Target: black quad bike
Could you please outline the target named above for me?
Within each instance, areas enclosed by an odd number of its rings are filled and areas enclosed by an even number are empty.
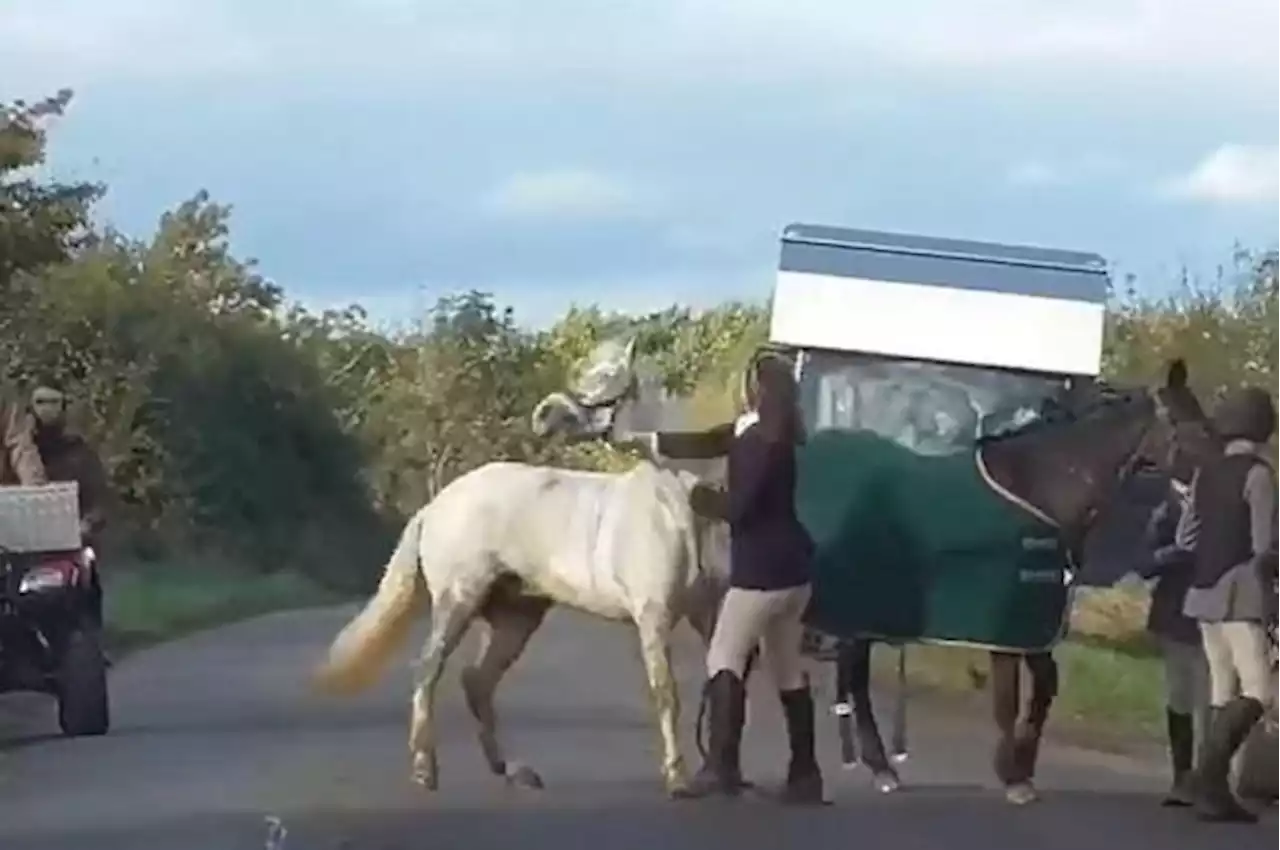
[[[85,547],[77,551],[46,553],[17,553],[0,548],[0,693],[23,691],[48,693],[57,698],[59,727],[64,734],[71,737],[102,735],[109,730],[110,717],[105,655],[102,646],[100,586],[96,575],[93,549]]]

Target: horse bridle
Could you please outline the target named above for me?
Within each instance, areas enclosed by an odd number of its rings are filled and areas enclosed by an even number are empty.
[[[1155,415],[1139,434],[1130,453],[1118,469],[1109,486],[1109,491],[1113,494],[1121,490],[1144,465],[1143,450],[1149,435],[1154,427],[1161,426],[1170,429],[1173,440],[1177,441],[1177,426],[1168,406],[1158,390],[1147,390],[1146,395],[1154,403]],[[1101,498],[1088,506],[1075,527],[1062,530],[1070,548],[1083,545],[1084,538],[1093,526],[1105,500]],[[1102,385],[1103,398],[1101,404],[1123,400],[1124,396],[1117,396],[1113,390]]]

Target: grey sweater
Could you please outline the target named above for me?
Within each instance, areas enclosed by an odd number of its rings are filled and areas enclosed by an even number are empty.
[[[1197,620],[1211,622],[1240,621],[1268,621],[1275,616],[1276,596],[1274,557],[1277,547],[1277,494],[1275,473],[1264,459],[1247,473],[1242,496],[1249,507],[1252,558],[1228,570],[1212,588],[1190,588],[1183,610],[1186,615]],[[1181,549],[1194,551],[1201,523],[1196,511],[1196,477],[1192,482],[1191,499],[1179,520],[1175,534],[1175,544]],[[1261,457],[1259,445],[1247,440],[1234,440],[1226,446],[1225,453],[1229,455],[1251,453]],[[1273,558],[1270,569],[1264,573],[1259,567],[1269,553]]]

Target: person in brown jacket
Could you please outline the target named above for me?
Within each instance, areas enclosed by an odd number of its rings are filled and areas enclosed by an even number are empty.
[[[67,423],[67,400],[61,389],[51,382],[44,382],[34,388],[31,395],[30,411],[34,421],[33,440],[49,481],[75,481],[78,485],[82,534],[89,543],[105,526],[105,506],[109,490],[105,471],[96,453],[84,438],[69,429]]]
[[[73,481],[77,483],[82,538],[86,545],[94,545],[105,525],[109,486],[105,470],[97,454],[84,438],[67,428],[67,399],[60,387],[50,381],[36,385],[31,395],[30,412],[34,421],[33,439],[49,481]],[[92,612],[97,626],[102,624],[102,592],[99,569],[92,571]]]

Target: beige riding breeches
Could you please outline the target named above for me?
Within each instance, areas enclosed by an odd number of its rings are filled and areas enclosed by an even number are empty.
[[[804,629],[802,618],[810,597],[811,587],[806,585],[778,590],[757,590],[730,587],[724,598],[707,654],[707,670],[710,677],[725,669],[741,677],[750,653],[758,644],[761,648],[763,663],[779,691],[795,690],[806,686],[802,648]]]
[[[1261,623],[1250,621],[1202,622],[1200,627],[1209,668],[1211,705],[1223,706],[1238,694],[1255,699],[1270,706],[1275,700],[1271,659],[1271,645],[1266,629]]]

